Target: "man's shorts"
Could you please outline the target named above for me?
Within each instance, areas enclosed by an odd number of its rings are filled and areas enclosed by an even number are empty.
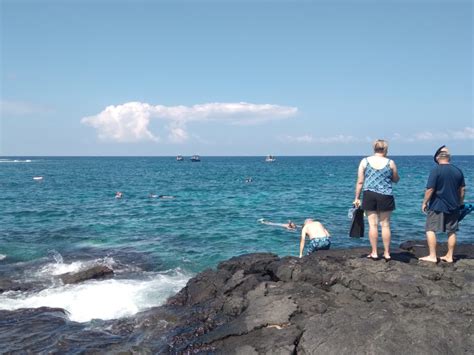
[[[367,190],[363,192],[363,199],[361,207],[364,211],[371,211],[384,212],[391,211],[395,210],[395,201],[393,195],[385,195],[371,191]]]
[[[455,233],[458,229],[459,210],[449,214],[447,213],[432,211],[428,211],[427,219],[426,220],[425,231],[438,232]]]
[[[308,255],[316,251],[317,250],[329,250],[331,244],[330,239],[329,237],[319,237],[321,238],[317,238],[311,239],[311,240],[308,247]]]

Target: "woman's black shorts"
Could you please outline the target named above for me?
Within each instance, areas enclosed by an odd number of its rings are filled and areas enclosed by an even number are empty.
[[[393,195],[385,195],[371,191],[366,190],[363,193],[362,209],[366,211],[375,211],[380,212],[391,211],[395,210],[395,201]]]

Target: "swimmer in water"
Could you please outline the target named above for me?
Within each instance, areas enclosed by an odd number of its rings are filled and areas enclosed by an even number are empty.
[[[148,196],[150,198],[157,198],[158,196],[158,195],[150,193]]]
[[[288,230],[292,230],[292,231],[296,230],[298,226],[293,222],[290,220],[289,219],[288,223],[276,223],[268,221],[267,221],[262,218],[258,220],[260,223],[268,225],[282,227],[287,229]]]
[[[329,250],[331,245],[330,234],[321,222],[309,218],[305,220],[301,233],[301,236],[299,248],[299,258],[302,258],[305,244],[306,237],[308,237],[310,241],[307,254],[308,255],[318,250]]]
[[[116,191],[115,198],[117,199],[121,199],[123,197],[123,193],[119,191],[117,193]]]

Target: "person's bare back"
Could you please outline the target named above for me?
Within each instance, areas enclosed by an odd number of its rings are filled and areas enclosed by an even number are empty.
[[[330,234],[323,225],[323,224],[317,221],[313,221],[312,219],[307,219],[304,224],[301,233],[299,256],[301,258],[303,254],[306,236],[311,240],[309,253],[319,249],[328,249],[330,246]],[[318,242],[323,242],[324,245],[319,245]]]
[[[306,221],[302,231],[302,234],[306,235],[311,239],[315,238],[328,237],[329,233],[323,225],[323,224],[318,221],[309,220],[307,223]]]

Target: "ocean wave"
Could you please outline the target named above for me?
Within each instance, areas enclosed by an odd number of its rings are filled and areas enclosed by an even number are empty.
[[[76,261],[69,263],[65,263],[60,253],[54,252],[52,256],[56,262],[49,263],[40,268],[36,273],[36,276],[41,279],[59,275],[67,273],[75,273],[80,271],[94,266],[95,265],[103,265],[113,269],[116,264],[115,260],[111,257],[109,257],[98,259],[86,261]]]
[[[14,159],[15,160],[7,159],[0,159],[0,163],[30,163],[33,161],[29,159],[24,160]]]
[[[2,260],[6,259],[7,256],[3,254],[0,254],[0,260]]]
[[[111,279],[99,281],[95,280],[73,285],[59,285],[36,292],[7,292],[0,295],[0,309],[9,310],[14,310],[22,308],[37,308],[42,306],[65,309],[68,313],[71,321],[85,322],[95,319],[105,320],[126,317],[155,306],[163,304],[166,299],[184,287],[191,276],[178,269],[165,272],[142,274],[140,279]],[[77,268],[79,264],[72,263],[60,271]]]

